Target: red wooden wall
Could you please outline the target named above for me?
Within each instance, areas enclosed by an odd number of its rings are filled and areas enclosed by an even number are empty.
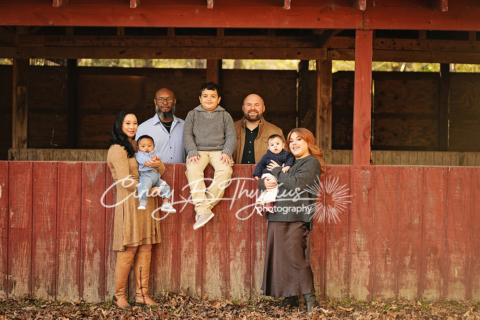
[[[478,299],[480,293],[480,218],[476,211],[480,209],[480,168],[460,167],[329,166],[325,186],[346,188],[351,197],[337,223],[316,223],[312,235],[312,264],[317,292],[322,298],[393,299]],[[102,301],[111,299],[114,289],[115,254],[112,250],[114,209],[101,206],[100,198],[112,181],[107,163],[53,162],[0,162],[0,298],[15,298],[30,294],[39,299]],[[262,277],[267,222],[256,214],[245,220],[236,219],[235,211],[255,202],[240,190],[256,190],[256,182],[237,180],[227,189],[225,197],[240,199],[234,202],[223,200],[215,209],[216,217],[200,231],[193,231],[194,214],[192,205],[176,205],[178,212],[167,217],[162,224],[162,243],[155,246],[152,272],[150,284],[152,292],[177,291],[188,288],[193,295],[237,299],[259,296]],[[189,197],[184,164],[168,164],[165,179],[175,189],[174,202]],[[234,178],[250,177],[254,166],[235,165]],[[339,198],[330,192],[320,200],[327,208],[338,204]],[[105,203],[114,203],[114,192],[109,192]],[[243,209],[238,216],[245,218],[250,213]],[[206,176],[212,177],[212,170],[208,168]],[[129,291],[133,292],[133,277]]]

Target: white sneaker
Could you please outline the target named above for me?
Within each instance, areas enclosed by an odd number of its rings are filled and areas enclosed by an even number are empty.
[[[140,210],[144,210],[146,209],[147,201],[140,201],[140,204],[138,208],[136,209]]]
[[[202,227],[214,217],[214,214],[212,213],[208,213],[210,214],[203,214],[198,216],[198,219],[194,225],[193,227],[195,231],[196,230]]]
[[[161,211],[163,212],[170,213],[176,213],[176,211],[173,207],[170,202],[164,202],[161,207]]]

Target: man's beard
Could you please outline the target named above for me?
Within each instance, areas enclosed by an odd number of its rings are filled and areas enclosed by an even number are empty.
[[[173,120],[173,116],[175,112],[176,107],[175,105],[167,112],[163,112],[157,107],[159,106],[155,106],[156,112],[158,116],[161,121],[169,121]]]
[[[249,114],[250,113],[245,113],[244,116],[247,121],[251,122],[255,122],[261,119],[263,115],[262,113],[257,113],[257,116],[254,118],[250,117]]]

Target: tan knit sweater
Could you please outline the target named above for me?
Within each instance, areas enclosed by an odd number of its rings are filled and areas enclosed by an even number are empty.
[[[138,198],[134,197],[138,182],[139,177],[138,168],[138,164],[135,157],[128,158],[126,149],[119,145],[113,145],[108,149],[107,163],[112,173],[112,177],[116,181],[124,179],[129,176],[135,182],[125,181],[127,187],[123,187],[121,182],[116,185],[116,191],[117,189],[114,225],[114,233],[113,250],[118,251],[125,251],[125,247],[132,247],[144,244],[153,244],[161,242],[160,227],[160,220],[152,219],[151,213],[158,208],[157,201],[157,197],[149,197],[146,210],[137,210],[139,203]],[[162,162],[157,170],[163,175],[165,171],[165,167]],[[159,217],[162,215],[159,209],[154,216]],[[134,146],[137,150],[136,142]]]

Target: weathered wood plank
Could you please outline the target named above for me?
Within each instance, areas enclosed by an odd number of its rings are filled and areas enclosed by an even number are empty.
[[[325,253],[326,259],[325,271],[326,293],[326,297],[343,300],[349,298],[349,226],[350,214],[351,192],[351,166],[327,166],[328,176],[325,181],[325,189],[330,191],[325,193],[326,215],[325,227],[326,229]]]
[[[9,230],[8,234],[9,238],[8,247],[8,292],[7,294],[9,298],[22,298],[27,294],[31,294],[32,290],[32,230],[33,226],[32,207],[33,176],[32,169],[32,163],[28,162],[11,162],[8,167],[9,171],[9,175],[8,186],[9,190],[8,194],[9,198]]]
[[[399,191],[399,167],[383,166],[375,168],[375,201],[374,210],[375,214],[374,219],[374,229],[373,236],[375,240],[373,244],[374,257],[373,264],[373,298],[394,299],[397,297],[397,290],[398,272],[397,268],[398,248],[398,230],[399,224],[398,211],[399,205],[398,201]]]
[[[326,299],[326,223],[317,217],[325,214],[325,199],[326,201],[325,193],[319,192],[316,202],[316,214],[317,218],[314,218],[313,229],[311,232],[311,250],[310,248],[311,257],[310,261],[314,279],[314,286],[316,294],[319,299]],[[325,175],[324,177],[320,178],[320,185],[325,185],[326,177]]]
[[[424,202],[423,217],[424,217],[423,230],[422,278],[421,293],[423,298],[430,301],[442,299],[446,297],[446,247],[445,243],[447,234],[447,169],[440,167],[428,167],[424,169]]]
[[[372,299],[373,289],[373,255],[374,211],[375,175],[374,168],[365,166],[363,167],[354,166],[352,169],[351,184],[352,182],[352,198],[350,228],[350,264],[349,268],[350,280],[350,297],[361,300],[368,300]]]
[[[179,292],[179,279],[181,270],[179,268],[179,232],[180,228],[179,223],[180,216],[186,212],[182,209],[184,205],[180,196],[181,190],[184,186],[179,183],[180,180],[176,174],[180,174],[184,175],[184,172],[178,172],[176,164],[165,164],[166,169],[162,179],[165,180],[170,187],[173,194],[170,200],[177,212],[167,216],[163,213],[159,211],[154,217],[161,219],[161,230],[162,242],[154,246],[155,265],[153,278],[155,286],[154,291],[156,295],[160,295],[163,291],[170,292]],[[161,205],[161,201],[159,197],[159,206]]]
[[[251,265],[251,286],[250,293],[252,299],[262,295],[261,287],[263,279],[264,266],[265,260],[266,241],[268,226],[268,222],[262,217],[257,217],[255,213],[252,217],[250,237],[251,241],[251,253],[250,257]],[[257,182],[252,181],[251,190],[256,192],[252,200],[254,203],[260,194]],[[252,165],[251,164],[249,177],[251,177],[256,166]]]
[[[105,206],[105,276],[105,301],[112,300],[115,290],[115,276],[116,254],[113,250],[115,207],[117,190],[115,185],[107,193],[107,191],[115,182],[109,169],[106,169],[105,184],[106,189],[105,192],[105,196],[103,199]]]
[[[370,148],[371,126],[371,96],[372,74],[371,70],[372,60],[372,43],[373,31],[356,30],[355,72],[355,80],[354,113],[353,136],[353,165],[370,165]]]
[[[228,282],[227,287],[226,298],[230,300],[232,299],[239,300],[250,298],[251,278],[251,230],[254,219],[260,219],[254,209],[255,197],[249,197],[251,190],[257,190],[257,181],[251,178],[252,166],[239,165],[234,168],[231,185],[225,191],[224,199],[219,203],[221,211],[221,218],[227,223],[227,243],[226,272]]]
[[[203,261],[201,271],[203,275],[202,280],[202,295],[207,295],[212,298],[217,299],[225,298],[227,291],[227,240],[227,234],[224,230],[228,227],[225,215],[226,211],[224,209],[225,201],[223,200],[214,207],[212,211],[215,215],[203,228],[193,232],[203,232],[204,245],[202,249]],[[204,173],[206,181],[207,189],[215,174],[212,166],[208,166]],[[192,228],[189,224],[186,228]]]
[[[9,163],[3,160],[0,164],[0,234],[0,244],[1,242],[0,251],[0,299],[6,299],[8,290],[8,242],[9,220],[9,185],[8,181],[9,179]]]
[[[58,162],[58,198],[57,221],[57,262],[57,300],[64,301],[77,301],[81,299],[80,288],[80,273],[81,253],[80,249],[81,245],[80,241],[81,227],[82,199],[82,163]]]
[[[422,253],[423,243],[423,218],[424,176],[424,168],[418,167],[401,167],[399,183],[400,188],[399,197],[398,232],[398,299],[412,300],[421,297]]]
[[[317,60],[317,93],[316,128],[316,138],[318,146],[322,149],[332,149],[332,61],[328,60]]]
[[[477,300],[480,295],[480,259],[479,255],[474,253],[480,252],[480,218],[478,214],[480,207],[480,169],[476,168],[471,168],[472,180],[472,190],[471,194],[472,198],[471,219],[471,242],[470,273],[471,293],[472,299]]]
[[[471,223],[471,182],[472,184],[471,168],[456,168],[450,167],[448,171],[447,215],[447,254],[446,258],[447,276],[447,287],[446,298],[454,300],[467,300],[471,299],[469,258],[471,253],[470,249]]]
[[[179,230],[179,260],[178,264],[179,274],[179,291],[189,289],[190,294],[197,297],[202,297],[202,270],[204,267],[202,249],[204,247],[203,228],[194,232],[193,227],[195,220],[195,213],[193,204],[189,203],[182,209],[183,214],[180,213],[178,222]],[[179,192],[180,199],[185,200],[190,199],[190,190],[187,179],[185,175],[186,168],[184,164],[176,164],[176,178],[180,187]]]
[[[45,300],[54,300],[56,297],[56,254],[57,250],[56,246],[57,242],[57,205],[58,193],[57,189],[58,169],[57,163],[53,162],[34,162],[33,167],[33,214],[32,269],[32,290],[35,298]]]
[[[105,190],[105,163],[82,163],[82,196],[81,225],[81,265],[80,290],[82,299],[91,302],[98,302],[103,301],[105,294],[105,237],[104,233],[105,227],[105,208],[101,205],[100,200]]]

